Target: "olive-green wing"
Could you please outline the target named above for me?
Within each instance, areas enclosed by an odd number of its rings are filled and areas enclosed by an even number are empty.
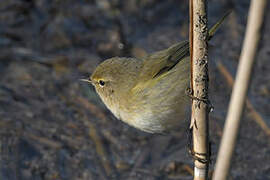
[[[157,52],[149,55],[143,59],[143,64],[142,71],[140,72],[138,80],[141,82],[144,82],[150,79],[155,78],[168,71],[174,67],[180,60],[189,55],[189,45],[188,41],[183,41],[178,43],[177,43],[167,49],[160,51]]]
[[[178,43],[177,43],[167,49],[157,52],[153,54],[149,55],[143,59],[143,66],[141,71],[137,80],[137,84],[135,88],[135,89],[139,89],[150,83],[147,81],[153,79],[151,82],[152,85],[155,81],[154,79],[157,78],[169,71],[178,63],[186,57],[189,56],[189,42],[187,41],[183,41]],[[208,40],[210,40],[214,35],[219,26],[221,25],[224,20],[230,13],[231,12],[227,12],[216,24],[212,26],[208,33]]]

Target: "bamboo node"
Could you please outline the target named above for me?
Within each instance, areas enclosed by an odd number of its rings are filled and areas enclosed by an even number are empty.
[[[192,157],[194,160],[198,161],[203,164],[207,164],[212,162],[211,161],[209,157],[208,159],[207,153],[200,153],[196,152],[192,149],[189,149],[189,153]]]

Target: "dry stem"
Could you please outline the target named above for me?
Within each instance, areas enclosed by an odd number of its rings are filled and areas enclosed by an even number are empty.
[[[191,127],[193,130],[193,149],[195,158],[194,165],[194,180],[202,180],[207,179],[208,173],[209,156],[208,141],[208,82],[208,46],[207,41],[208,37],[207,18],[207,6],[205,0],[193,0],[193,4],[190,0],[191,11],[193,7],[193,18],[191,22],[193,26],[193,36],[191,35],[192,42],[190,44],[194,47],[191,47],[193,55],[192,60],[192,76],[192,80],[193,94],[194,98],[192,104],[192,112]]]
[[[248,88],[252,67],[256,52],[260,36],[259,32],[263,21],[264,11],[266,6],[267,0],[252,0],[250,7],[248,20],[247,29],[243,46],[240,58],[240,62],[238,68],[235,84],[232,94],[228,112],[225,125],[224,132],[221,143],[219,151],[217,160],[216,167],[213,177],[214,180],[225,180],[227,177],[230,168],[231,160],[235,146],[239,127]]]
[[[249,99],[247,99],[246,102],[247,107],[249,110],[254,120],[262,129],[269,137],[270,135],[270,129],[265,122],[261,115],[256,110]],[[226,68],[220,61],[217,65],[217,66],[219,70],[225,78],[230,87],[233,87],[234,81],[233,77],[232,76]]]

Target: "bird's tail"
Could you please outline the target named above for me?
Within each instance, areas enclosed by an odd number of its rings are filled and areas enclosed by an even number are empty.
[[[229,11],[223,15],[223,17],[218,20],[210,29],[208,33],[208,41],[211,40],[211,39],[214,35],[219,27],[223,22],[227,16],[232,12],[230,11]]]

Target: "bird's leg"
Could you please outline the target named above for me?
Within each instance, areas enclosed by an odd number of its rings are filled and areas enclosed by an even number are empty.
[[[209,100],[205,98],[199,98],[193,95],[193,91],[192,89],[188,87],[185,92],[185,94],[193,100],[196,100],[204,103],[207,104],[210,113],[211,112],[212,112],[214,108],[210,101],[211,100]]]

